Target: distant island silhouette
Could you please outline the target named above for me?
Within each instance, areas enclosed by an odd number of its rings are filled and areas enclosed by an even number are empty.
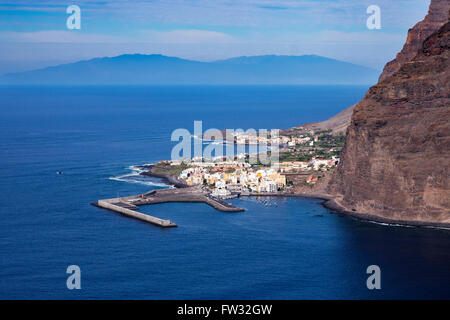
[[[289,56],[270,55],[256,56],[246,56],[210,62],[202,62],[155,54],[146,55],[140,54],[127,54],[114,57],[97,58],[30,71],[3,75],[0,79],[0,84],[49,85],[236,85],[269,84],[288,85],[293,84],[344,85],[375,84],[380,71],[363,66],[315,55]]]

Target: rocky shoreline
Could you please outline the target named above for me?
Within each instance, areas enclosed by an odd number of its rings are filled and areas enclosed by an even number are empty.
[[[241,196],[264,196],[287,197],[295,197],[319,199],[324,201],[320,204],[336,213],[354,218],[358,220],[372,222],[394,225],[414,227],[436,228],[450,230],[450,223],[429,222],[423,221],[390,219],[371,214],[350,210],[341,205],[337,200],[337,197],[328,194],[318,193],[267,193],[263,194],[241,194]]]
[[[140,167],[149,171],[144,171],[140,172],[140,175],[159,178],[163,182],[178,188],[185,188],[189,187],[187,184],[177,178],[177,177],[172,175],[160,174],[152,172],[152,167],[153,169],[154,165],[147,165]]]
[[[373,222],[392,225],[405,226],[413,227],[434,228],[450,230],[450,223],[428,222],[424,221],[412,220],[404,220],[390,219],[375,215],[356,211],[351,211],[339,204],[336,198],[330,197],[330,199],[326,200],[322,203],[323,206],[337,213],[352,217],[358,220]]]

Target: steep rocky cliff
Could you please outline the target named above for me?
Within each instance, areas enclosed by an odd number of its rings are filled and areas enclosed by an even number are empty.
[[[429,10],[424,20],[418,23],[408,31],[407,39],[402,50],[397,55],[395,59],[386,64],[382,73],[378,81],[382,81],[400,69],[401,66],[415,57],[418,51],[422,46],[425,39],[435,32],[447,22],[447,14],[450,9],[450,0],[431,0]],[[314,129],[331,129],[336,133],[340,133],[345,132],[350,122],[354,107],[354,105],[347,108],[338,114],[331,118],[322,122],[308,124],[307,127]]]
[[[418,51],[422,46],[425,39],[438,30],[441,26],[447,22],[447,14],[450,8],[450,0],[432,0],[429,9],[428,13],[422,21],[416,24],[413,28],[409,29],[407,39],[401,51],[397,55],[395,59],[386,64],[379,80],[382,81],[400,69],[401,66],[415,57]]]
[[[370,88],[363,100],[355,106],[341,158],[341,163],[333,176],[328,188],[329,193],[337,195],[336,202],[347,210],[391,220],[410,222],[439,223],[450,223],[450,72],[449,67],[450,26],[448,22],[423,42],[414,57],[404,62],[411,54],[400,54],[386,71],[378,84]],[[417,45],[410,34],[408,48]],[[433,1],[431,5],[438,4],[443,1]]]

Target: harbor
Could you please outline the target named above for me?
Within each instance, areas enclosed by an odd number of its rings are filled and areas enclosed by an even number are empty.
[[[196,202],[208,204],[215,209],[224,212],[240,212],[245,210],[235,206],[223,200],[213,197],[200,187],[189,187],[187,188],[173,188],[169,189],[153,190],[143,194],[131,196],[107,199],[102,199],[92,204],[98,207],[112,211],[140,220],[165,228],[175,227],[179,226],[171,220],[163,219],[146,214],[138,212],[139,206],[173,202]]]

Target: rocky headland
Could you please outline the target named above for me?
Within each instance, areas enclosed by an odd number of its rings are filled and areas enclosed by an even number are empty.
[[[449,66],[450,26],[448,20],[449,1],[431,1],[430,12],[425,20],[410,30],[407,43],[395,60],[387,65],[378,84],[370,88],[363,100],[356,105],[353,112],[340,162],[328,186],[328,192],[336,198],[331,205],[353,214],[385,221],[392,221],[411,224],[450,226],[450,174],[449,170],[450,148],[450,74]],[[431,30],[437,26],[444,12],[447,22],[430,34]],[[420,47],[412,56],[420,42]]]

